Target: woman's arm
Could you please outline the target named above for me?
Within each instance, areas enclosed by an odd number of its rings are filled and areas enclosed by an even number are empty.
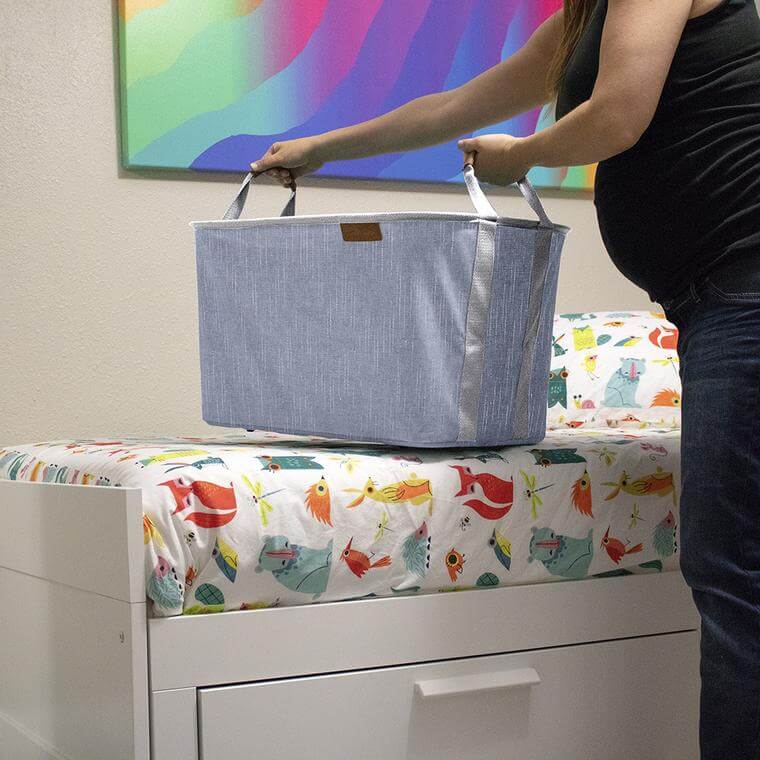
[[[599,69],[592,97],[550,127],[527,138],[491,135],[461,141],[460,148],[467,152],[477,151],[476,172],[479,178],[495,184],[508,184],[520,178],[534,165],[550,167],[590,164],[610,157],[631,147],[638,141],[653,117],[677,46],[690,13],[692,0],[610,0],[601,42]]]
[[[548,69],[562,33],[562,15],[559,11],[542,24],[519,51],[458,88],[421,97],[381,116],[358,124],[310,137],[273,144],[263,156],[251,165],[254,172],[267,172],[285,184],[289,182],[288,175],[295,177],[313,170],[326,161],[352,159],[385,153],[406,151],[441,143],[480,128],[506,119],[546,102],[550,96],[546,85]],[[271,172],[273,167],[284,167],[292,171]]]

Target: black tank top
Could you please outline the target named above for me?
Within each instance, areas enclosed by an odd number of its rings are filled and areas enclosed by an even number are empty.
[[[724,0],[715,9],[687,21],[653,118],[640,140],[631,148],[598,164],[595,182],[595,204],[602,237],[612,260],[623,275],[647,291],[652,300],[662,302],[717,266],[735,266],[739,259],[760,268],[760,20],[753,0]],[[558,92],[556,114],[559,119],[591,96],[598,70],[600,44],[608,0],[598,0],[587,28],[570,57]]]

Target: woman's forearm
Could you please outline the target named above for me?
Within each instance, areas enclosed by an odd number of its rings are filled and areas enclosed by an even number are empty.
[[[457,136],[460,125],[446,122],[443,115],[446,102],[452,97],[450,92],[441,92],[420,97],[376,118],[350,126],[330,131],[311,138],[314,142],[319,159],[326,162],[335,160],[354,159],[373,155],[411,150],[448,141]]]
[[[524,157],[525,163],[532,166],[559,167],[591,164],[606,159],[631,147],[639,138],[640,132],[631,128],[617,115],[620,111],[611,104],[596,102],[592,98],[579,106],[550,127],[521,140],[518,149]]]

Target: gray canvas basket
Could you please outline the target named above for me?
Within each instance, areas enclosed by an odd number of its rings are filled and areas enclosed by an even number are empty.
[[[539,442],[545,435],[551,333],[561,249],[569,228],[551,223],[528,180],[517,183],[539,221],[499,217],[482,192],[470,165],[463,170],[475,213],[417,212],[295,216],[295,188],[281,217],[239,220],[252,178],[249,174],[222,220],[193,222],[196,241],[203,420],[213,425],[421,447],[490,446]]]

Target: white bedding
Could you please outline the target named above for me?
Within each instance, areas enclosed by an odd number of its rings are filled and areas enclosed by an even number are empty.
[[[539,445],[488,450],[433,450],[391,449],[263,434],[228,435],[212,438],[73,440],[15,446],[0,450],[0,478],[140,487],[143,491],[147,593],[157,617],[378,596],[424,593],[581,578],[613,572],[656,572],[677,567],[677,535],[680,431],[676,429],[580,429],[551,430]]]

